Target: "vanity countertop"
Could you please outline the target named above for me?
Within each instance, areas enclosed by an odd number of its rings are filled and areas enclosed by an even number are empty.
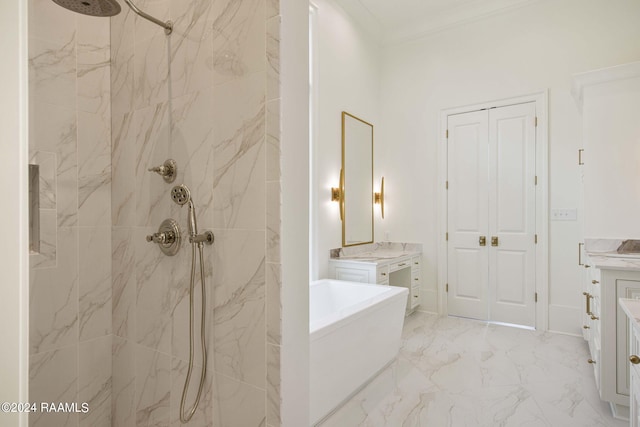
[[[370,252],[364,252],[356,254],[344,256],[337,258],[332,258],[333,261],[354,261],[368,263],[381,263],[391,261],[395,259],[420,255],[420,252],[412,251],[407,251],[395,252],[391,251],[387,252],[383,251],[374,251]]]
[[[629,319],[633,320],[635,326],[640,326],[640,300],[636,299],[631,299],[619,298],[619,304]]]
[[[590,260],[594,267],[601,269],[623,270],[634,271],[640,271],[640,254],[620,254],[613,252],[609,253],[605,252],[590,252],[588,254]]]

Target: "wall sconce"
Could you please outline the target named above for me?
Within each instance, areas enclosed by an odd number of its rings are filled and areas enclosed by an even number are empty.
[[[381,187],[380,192],[374,192],[374,200],[375,204],[380,204],[381,210],[381,215],[384,220],[384,177],[382,177],[381,183]]]
[[[331,201],[335,202],[339,202],[340,206],[340,219],[343,220],[344,218],[344,177],[343,169],[340,170],[340,178],[339,187],[331,187]]]

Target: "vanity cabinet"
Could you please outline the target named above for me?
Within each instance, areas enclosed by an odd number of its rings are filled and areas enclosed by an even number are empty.
[[[335,258],[329,259],[329,278],[347,281],[384,285],[406,287],[409,291],[407,303],[407,314],[412,312],[420,305],[421,271],[421,254],[413,254],[394,257],[384,256],[386,257],[376,256],[374,251],[370,256],[360,255],[356,257]]]
[[[606,264],[621,261],[596,261],[592,258],[586,258],[584,267],[587,271],[583,294],[585,299],[585,321],[583,328],[587,331],[585,335],[589,344],[590,357],[587,362],[593,365],[595,380],[601,399],[610,403],[613,414],[618,418],[627,418],[629,409],[630,380],[631,368],[628,359],[632,346],[629,326],[626,315],[618,303],[619,298],[640,299],[640,271],[614,268]]]
[[[628,352],[625,354],[629,368],[629,376],[630,396],[629,400],[630,408],[630,426],[635,427],[640,427],[640,330],[640,301],[636,300],[620,299],[619,304],[622,311],[626,314],[629,344]]]

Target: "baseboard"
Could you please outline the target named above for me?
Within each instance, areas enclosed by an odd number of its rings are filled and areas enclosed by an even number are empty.
[[[580,308],[550,304],[548,308],[549,317],[548,330],[551,332],[555,332],[577,336],[582,336],[581,321],[582,312]]]

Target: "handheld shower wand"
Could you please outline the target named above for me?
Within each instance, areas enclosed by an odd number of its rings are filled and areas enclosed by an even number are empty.
[[[177,185],[171,191],[171,197],[174,202],[181,206],[188,205],[188,222],[189,240],[192,246],[192,257],[190,287],[190,353],[189,364],[182,395],[180,406],[180,419],[182,423],[188,422],[194,415],[200,400],[203,389],[206,376],[207,364],[207,358],[205,334],[206,324],[206,292],[203,250],[204,243],[213,244],[213,233],[208,231],[200,235],[198,233],[195,209],[189,188],[184,185]],[[201,315],[201,328],[202,368],[199,386],[195,402],[191,408],[185,414],[185,406],[186,398],[193,369],[194,351],[194,290],[196,271],[196,248],[199,249],[201,287],[202,298]]]
[[[181,206],[187,204],[188,206],[188,223],[189,239],[191,243],[196,243],[200,244],[205,243],[212,244],[214,239],[212,231],[207,231],[202,234],[198,234],[197,223],[194,203],[192,200],[190,190],[186,185],[182,184],[172,188],[171,193],[171,197],[174,202]]]

